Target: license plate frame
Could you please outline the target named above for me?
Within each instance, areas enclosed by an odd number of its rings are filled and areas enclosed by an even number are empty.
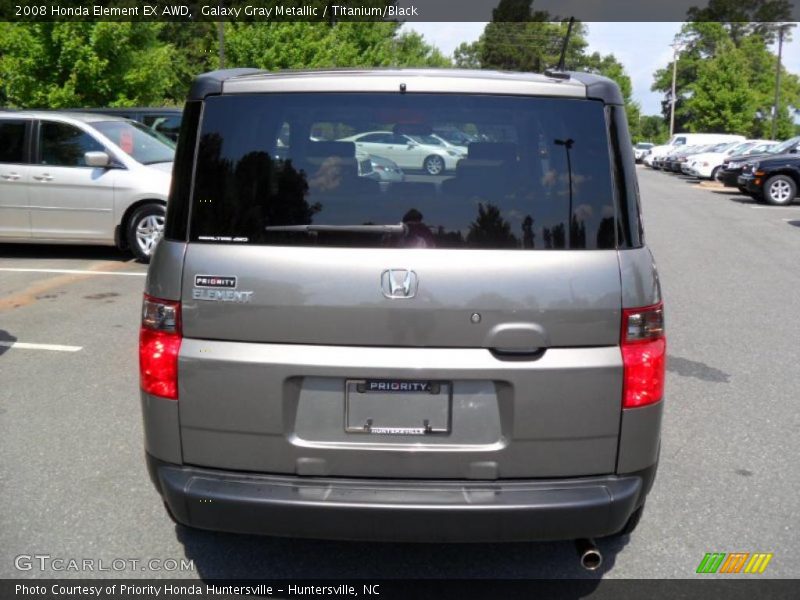
[[[449,434],[452,430],[452,410],[453,384],[449,381],[392,379],[347,379],[345,383],[344,414],[344,428],[346,433],[380,435],[408,435],[417,436]]]

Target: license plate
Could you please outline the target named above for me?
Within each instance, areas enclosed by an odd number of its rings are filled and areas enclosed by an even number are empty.
[[[358,433],[392,435],[421,435],[450,433],[451,427],[452,399],[452,382],[414,380],[363,379],[346,381],[345,400],[345,430],[349,433]]]

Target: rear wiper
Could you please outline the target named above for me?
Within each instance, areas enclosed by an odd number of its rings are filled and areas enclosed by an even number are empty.
[[[271,226],[264,227],[267,232],[302,232],[311,233],[326,232],[369,233],[408,234],[408,228],[405,223],[398,224],[372,225],[323,225],[319,224]]]

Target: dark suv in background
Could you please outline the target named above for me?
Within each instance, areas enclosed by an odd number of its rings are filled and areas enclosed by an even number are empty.
[[[718,180],[727,187],[738,187],[741,192],[746,193],[750,193],[748,189],[738,180],[743,173],[744,166],[748,164],[752,165],[755,162],[764,159],[769,159],[776,156],[788,154],[792,154],[796,155],[800,149],[800,135],[786,140],[772,147],[765,153],[754,155],[749,155],[745,157],[737,157],[723,163],[722,168],[718,174]]]
[[[177,522],[206,529],[287,536],[404,541],[475,541],[577,539],[630,533],[639,521],[658,463],[666,353],[661,291],[654,261],[644,241],[634,160],[621,93],[612,80],[581,73],[551,75],[451,70],[382,70],[276,73],[236,70],[208,73],[194,81],[184,113],[164,238],[157,248],[147,277],[140,335],[140,380],[147,460],[153,482]],[[384,185],[359,175],[356,145],[347,139],[377,128],[398,133],[413,125],[417,133],[458,130],[468,135],[467,152],[452,172],[416,175]],[[584,541],[581,552],[585,567],[599,567],[600,553]]]
[[[800,154],[784,154],[767,158],[763,158],[747,163],[737,181],[738,185],[754,198],[775,205],[790,205],[797,196],[800,189]]]

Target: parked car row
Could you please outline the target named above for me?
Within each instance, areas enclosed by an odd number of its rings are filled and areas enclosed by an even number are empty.
[[[797,196],[800,188],[800,136],[780,142],[770,140],[754,139],[746,140],[741,136],[709,134],[677,134],[664,146],[655,146],[646,151],[640,162],[653,169],[682,174],[687,176],[718,181],[727,187],[734,187],[758,201],[778,205],[791,204]]]
[[[681,168],[683,173],[703,179],[717,180],[725,162],[763,153],[775,146],[777,142],[770,140],[748,140],[739,143],[733,142],[706,149],[696,154],[689,155],[688,159]]]

